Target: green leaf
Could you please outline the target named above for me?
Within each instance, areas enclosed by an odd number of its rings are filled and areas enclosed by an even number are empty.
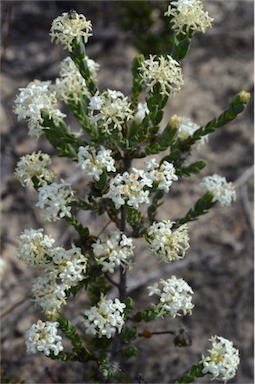
[[[147,211],[148,215],[148,217],[151,223],[155,220],[156,212],[157,214],[157,208],[163,203],[159,202],[163,197],[164,195],[164,191],[159,189],[157,189],[155,193],[153,195],[152,200],[152,204],[148,207]]]
[[[138,54],[133,60],[132,64],[133,84],[132,92],[131,105],[133,109],[136,109],[139,101],[139,96],[143,89],[142,79],[140,75],[139,68],[144,60],[144,56],[142,54]]]
[[[86,85],[90,93],[93,95],[97,92],[98,89],[91,76],[90,71],[87,64],[85,46],[83,42],[81,40],[78,44],[76,39],[74,39],[72,43],[72,52],[69,52],[71,57],[78,69],[83,78],[86,80]]]
[[[60,121],[57,126],[52,119],[50,119],[47,113],[43,112],[42,114],[43,122],[43,126],[47,128],[44,131],[46,137],[51,144],[58,152],[60,156],[65,156],[76,160],[79,147],[86,144],[85,142],[79,139],[73,134],[69,130],[65,123]]]
[[[191,44],[191,34],[190,36],[186,36],[183,34],[177,34],[179,35],[175,35],[174,42],[174,44],[172,48],[171,56],[175,59],[179,61],[183,59],[187,54],[189,51]]]
[[[197,377],[202,377],[206,375],[202,373],[203,367],[202,363],[197,365],[193,365],[191,369],[181,378],[175,383],[181,384],[185,384],[193,382],[196,378]]]
[[[121,350],[121,356],[126,358],[130,358],[136,356],[138,353],[138,349],[136,347],[132,346],[127,346],[129,347],[123,348]]]
[[[124,313],[126,317],[131,311],[132,311],[134,306],[134,302],[132,298],[131,297],[127,297],[124,302],[126,304],[126,308],[124,309]]]
[[[178,146],[179,150],[183,152],[187,152],[194,143],[199,140],[204,136],[227,124],[234,119],[244,110],[246,106],[249,101],[249,93],[245,92],[246,91],[241,91],[231,99],[230,103],[225,111],[217,117],[211,120],[204,126],[195,131],[194,134],[185,140],[178,142]]]
[[[102,174],[100,175],[100,179],[94,183],[97,190],[98,189],[101,193],[102,194],[107,193],[108,190],[107,175],[106,171],[104,170]]]
[[[127,220],[128,224],[129,224],[133,227],[134,227],[141,223],[142,219],[142,216],[140,212],[138,211],[137,210],[125,205],[125,210],[127,213]]]
[[[94,360],[94,357],[91,352],[84,347],[82,343],[74,325],[61,314],[58,315],[57,320],[59,323],[59,327],[61,330],[71,342],[73,347],[73,350],[75,354],[75,358],[74,360],[82,362],[86,362],[92,359]],[[71,355],[66,354],[65,356],[63,353],[63,357],[66,356],[66,358],[71,357]]]
[[[176,174],[179,176],[189,176],[192,174],[197,174],[206,166],[207,162],[208,161],[203,160],[199,160],[199,161],[193,163],[188,166],[184,167],[176,168]]]
[[[167,149],[173,142],[176,136],[176,134],[178,130],[177,128],[173,127],[173,125],[169,122],[160,136],[158,137],[156,142],[155,145],[156,146],[158,145],[160,149],[160,151],[163,151]]]
[[[136,326],[133,326],[129,327],[125,327],[122,329],[121,336],[121,341],[123,344],[127,344],[134,340],[138,337],[137,331],[137,327]]]

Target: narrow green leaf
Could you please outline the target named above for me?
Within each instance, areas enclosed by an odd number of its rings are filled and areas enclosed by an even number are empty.
[[[190,209],[186,215],[183,218],[174,220],[175,221],[174,228],[178,227],[183,224],[195,220],[200,216],[207,213],[211,207],[212,208],[216,203],[216,201],[213,201],[213,195],[209,192],[207,192],[204,196],[197,201],[194,207]]]
[[[199,161],[193,163],[188,166],[184,167],[176,168],[176,174],[179,176],[189,176],[192,174],[197,174],[206,166],[207,162],[208,161],[203,160],[199,160]]]
[[[175,383],[181,384],[185,384],[194,382],[197,377],[202,377],[206,375],[203,372],[202,374],[203,367],[202,363],[197,365],[193,365],[191,369],[181,378]]]

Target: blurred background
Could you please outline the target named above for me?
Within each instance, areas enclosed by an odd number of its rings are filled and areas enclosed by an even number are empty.
[[[159,321],[150,325],[153,330],[177,330],[183,326],[192,342],[187,348],[176,348],[173,343],[173,337],[164,335],[137,341],[141,351],[138,358],[128,362],[132,383],[172,383],[184,372],[209,348],[208,338],[214,334],[230,339],[240,351],[241,365],[233,383],[253,383],[253,72],[253,44],[254,40],[253,17],[253,0],[236,0],[220,1],[204,1],[205,8],[215,20],[213,27],[204,34],[197,34],[193,39],[191,50],[182,63],[185,84],[181,92],[169,101],[164,118],[164,123],[174,114],[192,118],[198,125],[203,125],[223,111],[232,96],[243,89],[251,93],[252,97],[248,107],[235,121],[210,136],[208,144],[193,155],[195,159],[206,159],[209,163],[200,176],[182,180],[174,185],[159,214],[159,219],[173,219],[184,215],[202,193],[198,184],[202,176],[218,173],[236,184],[237,192],[237,201],[233,206],[223,209],[218,206],[198,221],[189,224],[191,246],[184,260],[171,264],[159,264],[150,253],[145,243],[137,241],[136,267],[130,273],[128,284],[129,293],[137,302],[137,309],[144,307],[147,301],[146,287],[161,278],[167,278],[173,274],[186,280],[194,290],[194,311],[191,317],[166,321]],[[22,122],[18,123],[12,111],[14,100],[20,87],[25,87],[32,79],[51,80],[58,76],[60,62],[67,54],[60,45],[51,44],[49,34],[52,20],[63,12],[72,9],[84,14],[93,23],[93,34],[87,46],[87,54],[100,64],[99,79],[100,88],[120,90],[127,95],[131,93],[132,80],[130,71],[132,60],[138,51],[167,54],[167,24],[162,15],[168,7],[166,1],[30,1],[1,1],[1,102],[0,106],[2,163],[1,202],[2,217],[1,240],[1,298],[2,328],[1,333],[3,382],[18,383],[84,383],[87,368],[75,363],[63,363],[47,359],[43,354],[29,355],[25,353],[24,333],[35,322],[43,316],[30,300],[31,285],[37,273],[30,270],[17,259],[17,236],[26,228],[43,228],[57,239],[59,244],[68,244],[73,236],[63,222],[45,223],[34,205],[38,195],[30,188],[23,188],[13,175],[16,164],[21,156],[39,149],[52,155],[54,168],[59,176],[69,180],[78,191],[86,191],[87,180],[81,177],[71,162],[59,159],[43,137],[37,142],[28,136],[26,124]],[[80,313],[85,300],[81,295],[65,309],[67,317],[78,325]],[[91,216],[82,216],[82,220],[89,222],[98,234],[100,223]],[[67,121],[72,124],[72,117]]]

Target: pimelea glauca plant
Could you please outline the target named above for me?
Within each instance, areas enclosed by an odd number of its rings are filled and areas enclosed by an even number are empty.
[[[189,232],[187,223],[206,213],[217,203],[228,207],[236,198],[234,186],[219,175],[206,176],[201,182],[201,187],[207,190],[183,217],[157,221],[157,213],[165,195],[171,192],[171,185],[186,177],[199,173],[207,164],[204,160],[189,163],[190,154],[195,147],[206,142],[208,135],[228,123],[243,111],[249,99],[249,94],[243,91],[234,96],[224,112],[201,127],[188,118],[174,115],[165,127],[161,127],[164,108],[169,100],[180,91],[184,82],[180,62],[187,55],[194,32],[203,32],[210,27],[213,20],[204,9],[200,0],[179,0],[170,4],[165,14],[169,19],[173,37],[168,56],[151,55],[147,58],[139,54],[134,58],[132,66],[133,82],[132,95],[128,97],[118,90],[99,90],[97,83],[98,64],[87,57],[85,47],[92,32],[92,23],[84,16],[72,11],[64,13],[53,21],[50,33],[53,42],[62,44],[69,55],[61,64],[59,76],[55,82],[35,80],[22,89],[16,99],[14,110],[19,120],[27,118],[29,134],[37,139],[44,134],[60,156],[68,158],[76,164],[82,174],[91,178],[87,195],[78,196],[72,186],[49,169],[51,162],[49,155],[40,151],[22,157],[18,163],[15,174],[23,185],[32,182],[38,194],[37,207],[41,208],[46,220],[52,222],[63,219],[75,229],[76,234],[69,248],[55,245],[55,239],[41,229],[25,229],[19,237],[18,253],[20,259],[32,268],[40,269],[41,274],[32,285],[33,301],[43,309],[45,320],[40,320],[27,331],[26,344],[28,353],[42,352],[51,359],[76,361],[84,364],[91,363],[91,380],[95,382],[115,381],[128,383],[128,374],[125,370],[125,360],[140,353],[133,343],[138,338],[146,338],[161,332],[153,331],[153,321],[157,318],[174,318],[191,314],[194,307],[192,301],[193,289],[182,279],[175,276],[160,280],[148,288],[148,295],[154,298],[150,306],[140,310],[127,294],[128,271],[135,266],[135,247],[132,239],[143,238],[150,248],[152,256],[165,263],[171,263],[184,258],[189,245]],[[188,383],[207,374],[213,378],[226,382],[234,377],[239,363],[239,352],[228,339],[218,336],[211,336],[211,348],[177,383]],[[81,308],[81,328],[77,329],[62,313],[63,307],[78,294],[87,291],[88,303],[86,308]],[[77,213],[83,210],[108,217],[113,229],[102,228],[99,237],[92,233],[90,229],[79,222]],[[67,104],[81,128],[80,133],[74,132],[64,121],[65,115],[58,107],[59,100]],[[72,348],[66,350],[62,344],[63,336],[71,340]],[[144,159],[142,168],[136,169],[132,163],[134,159]],[[175,334],[175,345],[185,345],[181,335]],[[151,323],[151,330],[142,328],[144,322]]]

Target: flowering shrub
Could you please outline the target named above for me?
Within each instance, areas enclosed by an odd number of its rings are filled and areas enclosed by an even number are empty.
[[[36,206],[43,210],[43,217],[50,222],[64,220],[77,231],[78,239],[73,240],[68,249],[55,245],[55,240],[42,229],[25,229],[19,237],[18,253],[20,259],[30,267],[37,268],[41,273],[32,286],[33,301],[42,309],[47,321],[38,320],[27,333],[27,353],[41,352],[53,359],[77,361],[85,364],[89,361],[95,364],[94,379],[97,383],[114,375],[115,380],[128,379],[128,375],[125,371],[125,359],[138,355],[138,349],[132,344],[138,337],[149,337],[160,332],[148,330],[139,333],[140,322],[151,322],[157,318],[191,315],[194,308],[192,301],[193,289],[185,280],[172,276],[148,287],[148,297],[157,296],[156,301],[144,309],[137,310],[133,301],[127,294],[128,271],[135,266],[135,247],[133,238],[143,238],[152,254],[162,262],[171,263],[184,258],[189,246],[190,231],[187,223],[204,214],[218,202],[224,207],[230,205],[236,198],[234,186],[219,175],[206,176],[200,184],[208,190],[183,217],[158,221],[157,213],[165,194],[171,193],[172,184],[201,171],[206,165],[205,161],[188,162],[193,148],[207,143],[208,135],[228,123],[243,111],[249,99],[249,94],[243,91],[234,96],[224,112],[201,127],[187,117],[172,116],[165,128],[161,126],[164,108],[169,98],[180,92],[184,82],[180,62],[187,55],[194,32],[203,32],[211,26],[213,20],[204,9],[200,0],[179,0],[170,4],[165,14],[169,19],[174,37],[169,48],[170,54],[165,56],[150,55],[147,59],[139,53],[134,59],[132,67],[133,79],[132,96],[126,96],[120,91],[108,89],[104,91],[98,90],[97,80],[98,64],[86,56],[85,46],[92,35],[92,23],[83,15],[79,15],[74,11],[62,14],[53,21],[50,33],[53,42],[62,44],[70,55],[61,63],[59,77],[53,82],[36,80],[21,90],[15,101],[14,111],[19,119],[27,119],[29,134],[37,139],[44,134],[59,155],[71,159],[80,171],[91,179],[87,196],[80,198],[72,186],[49,169],[51,162],[49,155],[39,152],[24,156],[18,162],[15,174],[23,186],[32,182],[38,194]],[[210,338],[212,346],[208,356],[204,356],[177,382],[187,383],[209,373],[216,379],[226,381],[234,377],[239,361],[238,350],[233,347],[232,342],[218,336]],[[90,229],[78,221],[78,210],[87,210],[99,215],[107,216],[116,228],[103,235],[107,227],[103,227],[99,235],[91,234]],[[86,308],[81,308],[80,331],[63,316],[62,309],[75,295],[84,290],[87,294]],[[58,99],[67,104],[81,127],[81,134],[74,133],[64,120],[66,116],[59,108]],[[59,331],[72,342],[72,350],[65,350]],[[133,167],[132,160],[147,158],[140,169]]]

